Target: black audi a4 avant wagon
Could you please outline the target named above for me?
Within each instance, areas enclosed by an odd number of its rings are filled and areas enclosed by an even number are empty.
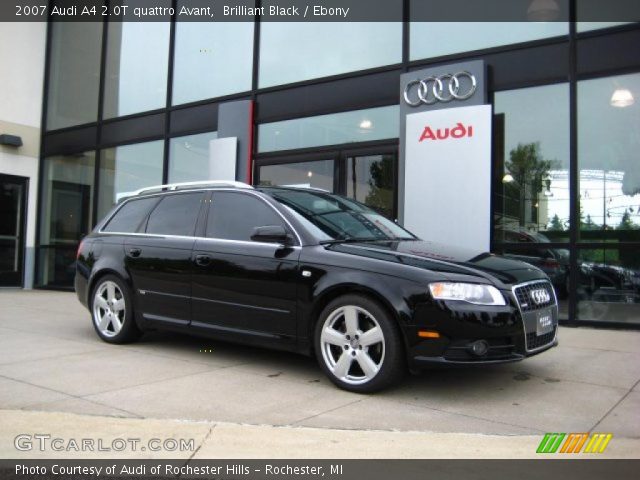
[[[422,240],[359,202],[315,189],[276,187],[254,187],[236,182],[209,182],[166,185],[135,191],[117,205],[80,244],[77,255],[75,285],[78,298],[90,310],[96,333],[107,343],[133,342],[146,330],[163,329],[315,355],[322,369],[338,387],[357,392],[372,392],[391,385],[408,370],[415,371],[427,365],[472,365],[517,361],[556,346],[558,310],[555,292],[545,273],[527,263]]]

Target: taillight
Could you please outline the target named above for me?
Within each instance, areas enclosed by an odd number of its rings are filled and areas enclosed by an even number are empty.
[[[552,268],[555,269],[560,267],[560,265],[558,261],[554,259],[545,259],[544,262],[544,266],[548,268]]]
[[[81,240],[78,246],[76,254],[76,261],[79,257],[83,246],[84,240]]]

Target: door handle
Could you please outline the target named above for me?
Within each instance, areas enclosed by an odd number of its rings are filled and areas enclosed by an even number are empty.
[[[141,252],[141,249],[137,248],[132,248],[130,249],[129,250],[129,254],[130,256],[135,258],[140,256]]]
[[[195,256],[195,263],[199,266],[204,266],[202,267],[208,266],[211,262],[211,258],[209,255],[199,254]]]

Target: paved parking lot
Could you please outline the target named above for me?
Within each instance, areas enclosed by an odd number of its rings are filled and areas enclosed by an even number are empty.
[[[428,371],[418,377],[409,377],[396,389],[368,396],[339,391],[324,377],[314,360],[305,357],[170,334],[149,334],[136,344],[115,347],[101,342],[94,333],[88,312],[77,302],[73,293],[38,291],[2,290],[0,294],[0,387],[1,431],[11,422],[11,411],[65,412],[83,415],[140,419],[172,419],[240,424],[350,430],[400,431],[541,437],[546,432],[612,432],[615,438],[633,439],[637,448],[640,435],[640,332],[561,328],[559,348],[520,363],[492,367]]]

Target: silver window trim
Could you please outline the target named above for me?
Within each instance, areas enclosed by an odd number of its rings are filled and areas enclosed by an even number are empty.
[[[113,213],[98,231],[99,234],[106,235],[123,235],[142,236],[160,238],[168,237],[173,238],[178,238],[208,240],[245,244],[257,245],[281,245],[277,242],[258,242],[242,240],[225,239],[214,237],[191,236],[164,234],[159,234],[128,232],[106,232],[103,230],[124,205],[136,200],[153,197],[161,197],[166,196],[168,192],[157,192],[157,193],[136,197],[127,198]],[[285,216],[257,193],[248,189],[241,190],[236,188],[203,188],[201,189],[192,189],[180,191],[171,191],[171,195],[187,194],[201,192],[230,192],[251,195],[257,198],[265,204],[281,218],[295,235],[299,245],[290,246],[290,248],[300,248],[303,244],[300,236],[296,230]]]
[[[281,243],[273,242],[263,242],[226,239],[209,237],[195,236],[188,236],[165,234],[130,233],[128,232],[102,232],[101,235],[108,235],[129,236],[140,237],[163,238],[190,240],[200,240],[217,242],[250,245],[259,245],[273,247],[282,245]],[[298,245],[285,246],[292,249],[301,249],[302,247]]]

